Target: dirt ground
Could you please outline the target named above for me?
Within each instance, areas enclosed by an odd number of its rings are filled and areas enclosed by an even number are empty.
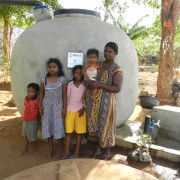
[[[45,141],[40,140],[38,141],[39,153],[38,155],[34,155],[31,148],[28,154],[24,156],[20,156],[20,153],[23,147],[23,137],[21,136],[22,126],[22,122],[21,117],[16,108],[12,100],[12,95],[10,85],[10,83],[0,83],[0,156],[1,154],[0,161],[0,180],[5,178],[20,171],[42,164],[54,161],[56,160],[55,155],[50,161],[47,157],[47,146]],[[139,73],[139,89],[142,89],[144,86],[151,94],[155,94],[156,90],[155,88],[156,83],[157,73]],[[131,162],[126,162],[124,163],[131,166],[145,171],[156,176],[158,175],[152,170],[151,166],[146,164],[144,165]],[[82,147],[82,153],[79,157],[87,157],[85,158],[91,157],[90,145],[84,144]],[[122,148],[116,147],[112,149],[112,155],[118,154],[125,155],[130,151]],[[131,117],[132,120],[135,120],[139,114],[141,110],[140,110],[139,106],[135,110],[135,111]],[[155,162],[161,162],[168,166],[168,163],[160,160],[154,159]],[[55,143],[55,154],[57,151],[57,146]]]
[[[158,73],[157,72],[153,73],[147,72],[139,72],[139,76],[138,80],[139,82],[138,87],[139,85],[138,90],[139,93],[142,89],[144,89],[151,95],[156,95],[156,90],[157,90],[156,86]]]

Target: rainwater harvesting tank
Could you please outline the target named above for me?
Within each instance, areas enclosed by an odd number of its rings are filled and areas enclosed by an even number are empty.
[[[102,21],[98,13],[94,11],[77,9],[65,9],[61,10],[55,11],[55,18],[40,21],[25,30],[17,40],[13,48],[11,60],[11,75],[12,91],[15,103],[21,114],[23,110],[23,99],[26,94],[26,87],[28,83],[34,82],[39,83],[40,77],[46,75],[46,63],[49,57],[58,57],[63,65],[63,69],[67,78],[72,79],[71,70],[72,69],[67,67],[68,52],[83,53],[83,60],[86,61],[86,53],[89,48],[97,48],[100,52],[100,60],[104,60],[103,51],[106,43],[112,41],[117,43],[119,47],[119,53],[116,58],[115,62],[119,65],[124,72],[124,78],[121,92],[116,95],[116,114],[117,126],[123,124],[129,117],[132,113],[136,104],[138,85],[138,62],[136,52],[132,42],[126,34],[119,28],[111,24]]]

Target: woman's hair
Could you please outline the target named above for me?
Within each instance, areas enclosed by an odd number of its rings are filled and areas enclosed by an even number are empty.
[[[39,93],[39,89],[40,89],[38,84],[34,83],[29,83],[31,84],[28,84],[27,88],[33,88],[37,94]]]
[[[99,51],[96,49],[89,49],[87,52],[87,57],[92,54],[95,54],[98,58],[99,56]]]
[[[75,81],[76,80],[74,76],[75,71],[79,69],[80,70],[82,70],[83,66],[81,65],[77,65],[73,67],[72,71],[73,77],[72,81]],[[82,82],[84,78],[82,75]]]
[[[105,45],[105,49],[107,47],[109,47],[114,51],[117,56],[118,52],[118,45],[114,42],[109,42]]]
[[[59,59],[55,58],[49,58],[48,62],[47,63],[47,68],[50,63],[55,63],[58,67],[58,77],[64,76],[64,73],[62,69],[62,65]],[[49,72],[48,72],[46,76],[48,77],[51,76]]]

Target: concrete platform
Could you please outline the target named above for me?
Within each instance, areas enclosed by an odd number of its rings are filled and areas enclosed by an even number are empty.
[[[155,177],[142,171],[132,168],[128,166],[116,163],[109,161],[96,160],[90,159],[79,159],[75,160],[69,160],[57,161],[38,166],[18,173],[4,180],[98,180],[132,180],[158,180]]]
[[[127,121],[124,125],[118,128],[117,127],[116,138],[116,145],[119,146],[131,149],[135,149],[137,147],[136,143],[138,138],[137,135],[137,131],[139,126],[140,128],[141,123],[137,122]],[[172,145],[177,145],[177,142],[172,142],[174,141],[169,142],[169,139],[164,138],[160,137],[159,140],[161,145],[163,145],[169,143],[169,148],[163,146],[152,144],[150,148],[150,151],[151,155],[157,157],[165,159],[171,161],[176,162],[180,162],[180,150],[172,149],[175,147]],[[176,147],[179,148],[180,146]]]
[[[160,120],[160,125],[162,129],[166,130],[166,132],[168,135],[170,137],[175,140],[180,142],[180,107],[168,106],[156,106],[158,107],[154,107],[152,113],[152,119],[156,120],[154,121]]]

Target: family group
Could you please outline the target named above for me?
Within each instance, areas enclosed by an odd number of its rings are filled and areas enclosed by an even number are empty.
[[[115,94],[120,92],[123,80],[123,73],[119,66],[114,62],[115,58],[118,53],[118,45],[114,42],[108,42],[104,48],[104,61],[99,61],[99,51],[96,49],[89,49],[87,52],[87,62],[84,66],[80,65],[76,65],[72,70],[72,75],[73,77],[71,81],[66,80],[61,62],[56,58],[50,58],[47,63],[47,72],[46,76],[41,78],[40,82],[40,86],[35,83],[30,83],[27,87],[27,95],[24,99],[23,128],[22,134],[25,136],[25,144],[22,155],[28,152],[28,148],[30,141],[33,145],[34,151],[37,151],[36,143],[37,141],[37,132],[39,124],[39,118],[42,125],[42,137],[47,139],[48,149],[48,155],[50,159],[53,155],[53,139],[58,140],[59,147],[58,150],[60,159],[78,158],[83,134],[86,134],[88,142],[93,144],[94,146],[93,158],[98,158],[106,160],[110,159],[110,148],[115,145]],[[75,132],[76,136],[76,144],[74,153],[70,154],[71,135]],[[65,137],[65,147],[63,148],[63,140]]]

